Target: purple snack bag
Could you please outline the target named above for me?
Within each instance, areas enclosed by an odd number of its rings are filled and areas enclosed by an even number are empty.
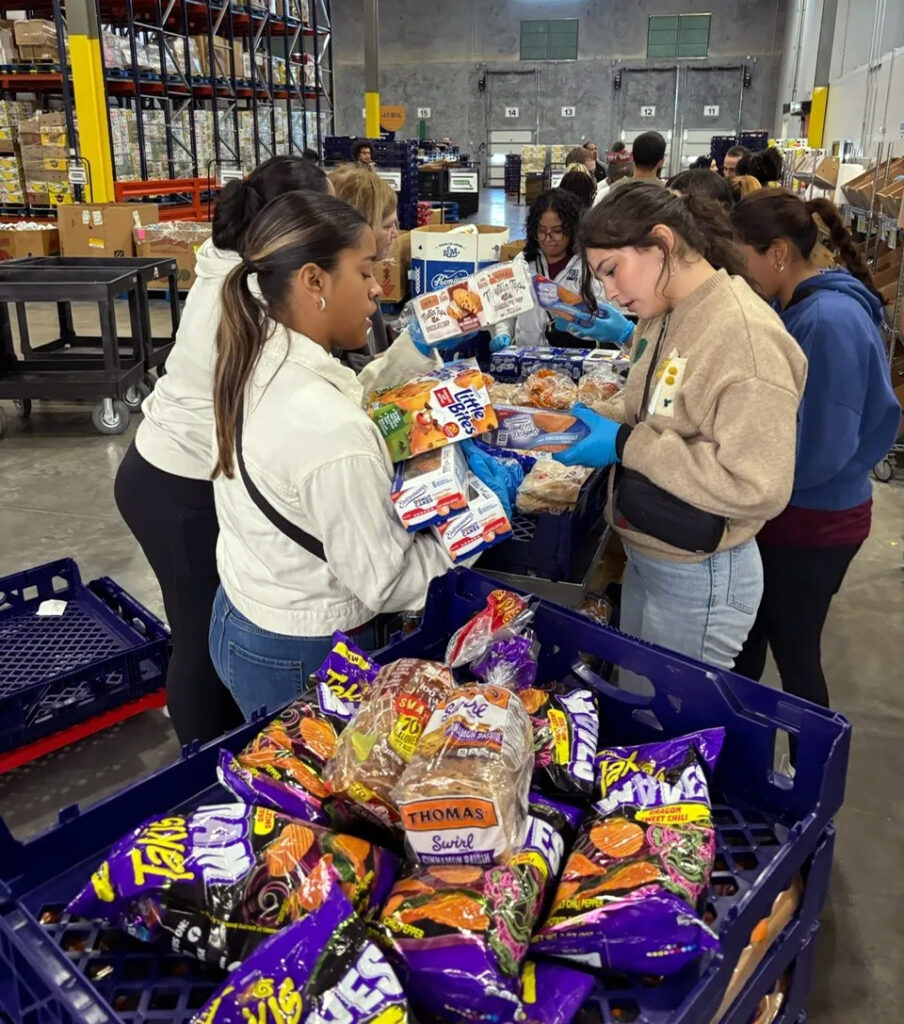
[[[369,940],[364,923],[358,916],[335,883],[319,908],[265,941],[235,970],[193,1020],[191,1024],[246,1024],[250,1021],[290,1021],[307,1024],[324,1024],[341,1021],[345,1024],[366,1024],[379,1020],[385,1024],[404,1024],[408,1019],[407,1003],[401,985],[381,951]]]
[[[718,728],[643,746],[605,748],[597,756],[601,790],[592,815],[585,821],[567,861],[548,918],[533,940],[532,950],[550,955],[579,958],[582,962],[619,971],[665,975],[674,973],[719,946],[717,937],[694,913],[696,902],[708,883],[715,852],[715,836],[711,816],[707,774],[714,766],[724,740],[724,729]]]
[[[599,715],[596,697],[590,689],[571,689],[555,684],[547,688],[532,687],[518,693],[532,721],[535,757],[534,786],[547,791],[585,795],[592,795],[595,778],[595,761],[599,732]]]
[[[323,684],[317,687],[324,710],[342,716],[347,723],[357,710],[362,698],[370,688],[380,669],[350,638],[340,631],[333,633],[333,647],[324,661],[312,677],[312,683]],[[324,687],[330,690],[336,700],[330,702],[324,692]],[[337,706],[337,702],[344,709],[344,713]]]
[[[537,658],[534,650],[535,638],[533,631],[496,640],[477,661],[471,663],[470,667],[475,676],[485,683],[517,691],[531,687],[536,679],[537,671]]]
[[[358,908],[365,914],[382,904],[394,878],[398,862],[394,855],[359,838],[335,832],[276,813],[269,808],[232,804],[204,807],[186,815],[172,813],[149,820],[122,838],[67,908],[69,915],[108,921],[145,942],[165,937],[171,949],[226,969],[244,959],[266,937],[319,907],[334,875]]]
[[[523,1015],[517,1018],[525,1024],[570,1024],[581,1008],[594,986],[595,981],[592,975],[562,964],[527,960],[522,971],[521,1008]]]

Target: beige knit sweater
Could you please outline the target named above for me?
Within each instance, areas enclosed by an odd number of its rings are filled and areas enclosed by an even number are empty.
[[[640,322],[634,336],[631,367],[626,386],[606,414],[634,427],[623,449],[622,465],[648,477],[653,483],[697,507],[731,519],[718,550],[734,548],[755,536],[766,520],[774,517],[788,505],[794,478],[798,407],[806,382],[807,360],[776,314],[741,278],[733,277],[721,270],[672,310],[660,349],[660,358],[651,378],[645,418],[641,409],[645,385],[662,325],[662,318]],[[658,557],[683,562],[701,562],[705,556],[680,550],[640,532],[620,528],[613,522],[611,478],[608,517],[628,545]]]

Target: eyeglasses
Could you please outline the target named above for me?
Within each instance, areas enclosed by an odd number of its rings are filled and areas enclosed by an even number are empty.
[[[547,229],[540,227],[537,232],[538,236],[538,239],[544,239],[553,241],[560,240],[564,237],[565,233],[561,227],[549,229]]]

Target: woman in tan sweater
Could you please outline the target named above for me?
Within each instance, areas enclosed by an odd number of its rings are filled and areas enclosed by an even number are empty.
[[[603,416],[579,408],[591,436],[558,457],[563,463],[596,466],[619,464],[610,481],[609,519],[623,539],[628,558],[623,588],[621,626],[624,631],[720,667],[730,668],[754,622],[763,587],[762,565],[754,538],[763,524],[787,506],[794,476],[797,410],[806,380],[806,359],[777,316],[748,286],[725,212],[715,204],[636,181],[616,190],[585,217],[581,243],[590,271],[603,283],[608,301],[624,306],[640,318],[632,346],[632,364],[625,389]]]

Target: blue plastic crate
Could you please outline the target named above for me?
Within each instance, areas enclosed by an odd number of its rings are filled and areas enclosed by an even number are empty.
[[[580,582],[600,542],[605,525],[603,517],[607,498],[607,470],[597,470],[587,480],[582,487],[574,510],[557,515],[549,513],[527,515],[516,512],[512,517],[512,536],[486,552],[480,557],[479,566],[483,570],[535,576],[554,581]]]
[[[107,577],[83,584],[75,561],[63,559],[0,579],[0,752],[17,748],[151,693],[164,685],[171,644],[169,632],[164,624]],[[40,604],[50,598],[67,602],[62,616],[36,616]]]
[[[540,680],[561,679],[595,687],[601,703],[604,739],[642,742],[718,724],[726,727],[727,739],[713,784],[717,858],[704,909],[723,943],[719,954],[661,983],[604,975],[588,1008],[591,1018],[610,1024],[633,1019],[648,1024],[705,1024],[716,1011],[737,960],[757,923],[769,915],[774,899],[803,871],[807,882],[802,908],[761,964],[754,980],[761,986],[778,977],[797,956],[827,894],[834,834],[827,824],[842,802],[851,728],[841,715],[633,639],[541,600],[533,623],[541,643]],[[24,1024],[152,1024],[185,1024],[221,979],[202,964],[127,938],[118,931],[60,916],[63,908],[121,833],[152,815],[224,799],[224,792],[213,782],[220,745],[237,752],[260,728],[254,723],[209,746],[191,752],[181,761],[83,813],[72,807],[60,813],[60,825],[26,843],[16,842],[0,822],[0,1010]],[[450,633],[482,607],[494,581],[463,568],[432,584],[422,626],[376,656],[382,663],[401,656],[442,657]],[[587,667],[589,656],[648,676],[657,688],[650,698],[619,692]],[[798,737],[797,773],[793,781],[773,771],[775,735],[781,729]],[[637,1006],[637,1018],[624,1013],[629,1006]]]

